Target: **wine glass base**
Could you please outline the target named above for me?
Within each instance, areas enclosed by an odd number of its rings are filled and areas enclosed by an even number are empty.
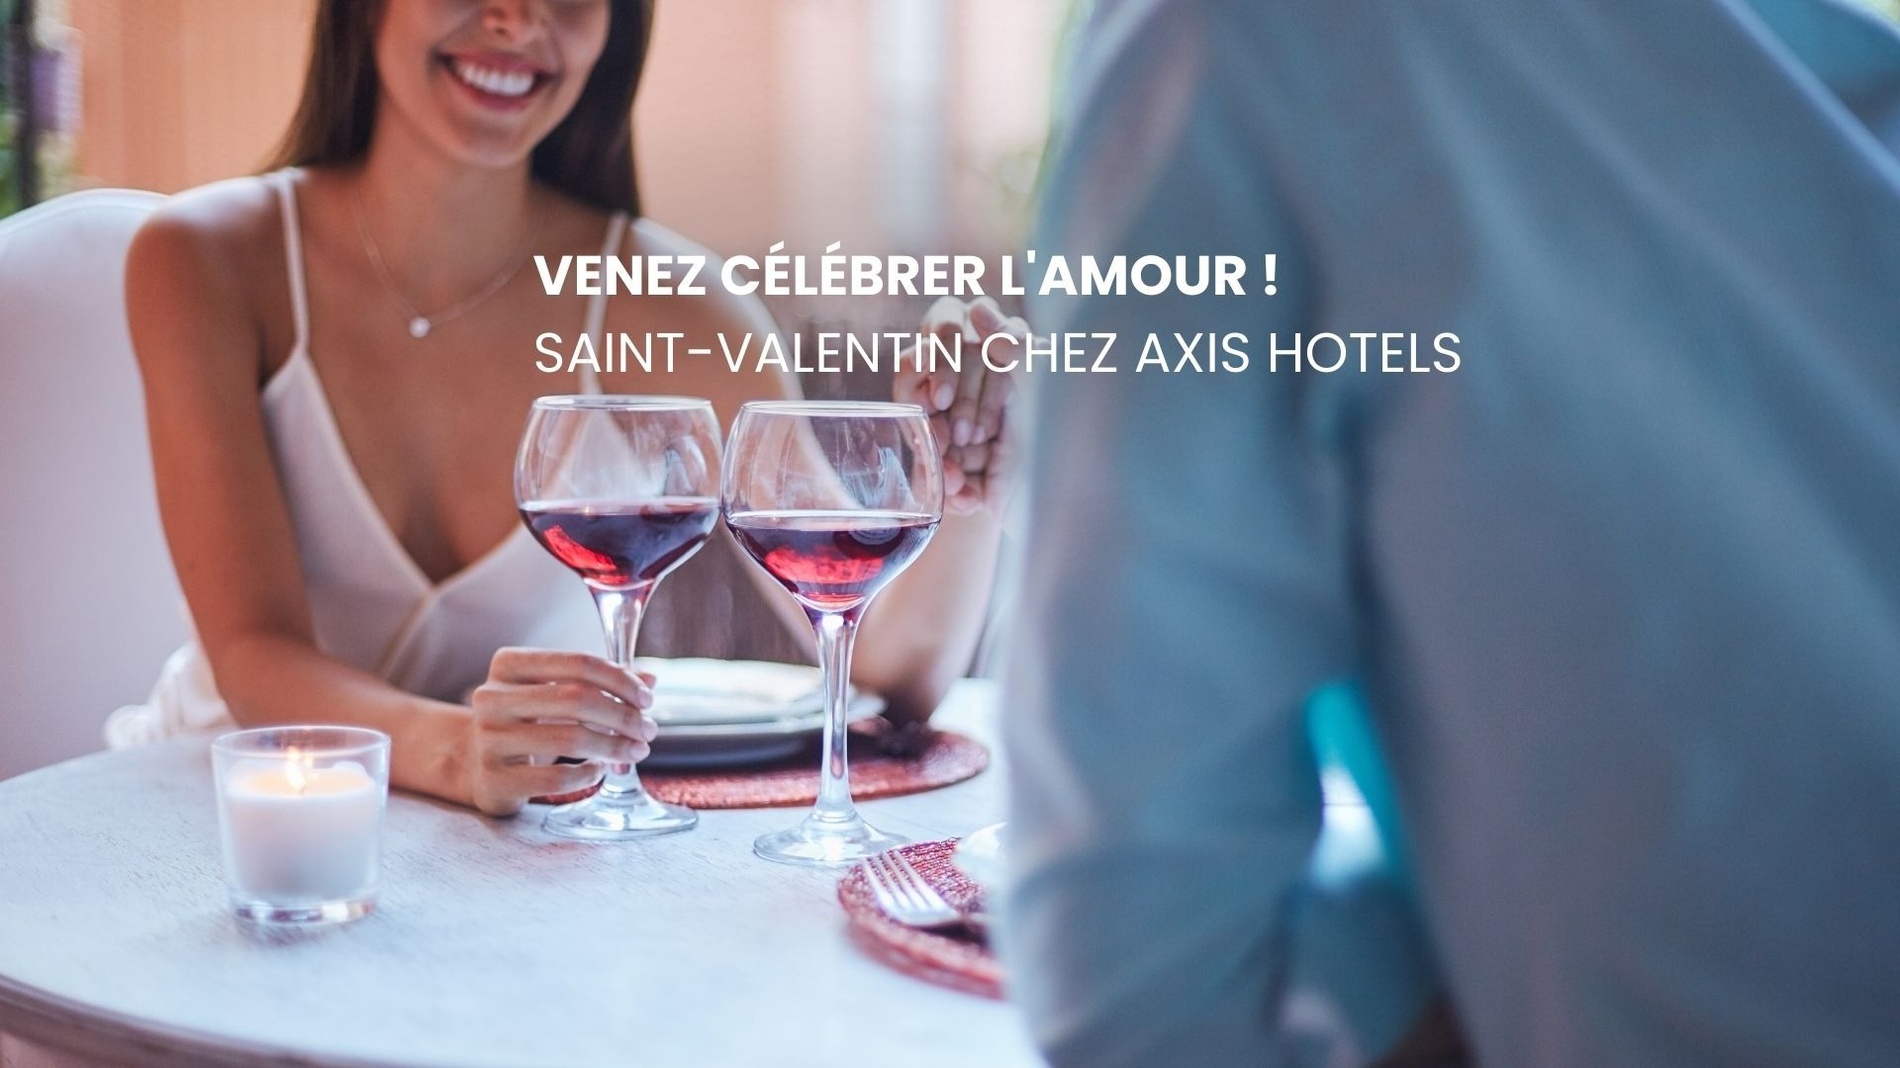
[[[877,830],[854,813],[847,820],[823,819],[811,814],[793,828],[762,836],[755,840],[753,850],[758,857],[774,862],[799,865],[845,866],[881,852],[910,843],[907,838]]]
[[[685,831],[697,825],[699,815],[691,809],[658,801],[643,790],[618,794],[599,793],[584,801],[554,809],[544,819],[543,828],[550,833],[567,838],[594,841],[615,841],[639,839]]]
[[[376,896],[372,893],[354,898],[331,901],[285,905],[233,894],[232,903],[235,914],[243,921],[261,927],[319,927],[350,922],[366,916],[375,908]]]

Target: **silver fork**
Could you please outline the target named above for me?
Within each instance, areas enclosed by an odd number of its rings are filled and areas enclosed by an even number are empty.
[[[966,924],[968,919],[948,903],[901,854],[893,850],[871,856],[865,862],[869,883],[880,908],[895,921],[906,926],[929,929]]]

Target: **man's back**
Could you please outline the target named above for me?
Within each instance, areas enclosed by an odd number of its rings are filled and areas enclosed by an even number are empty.
[[[1899,132],[1900,43],[1879,27],[1814,3],[1633,2],[1207,3],[1107,5],[1093,83],[1052,191],[1045,251],[1280,254],[1277,297],[1047,301],[1039,328],[1248,333],[1249,371],[1043,382],[1027,609],[1038,643],[1019,660],[1016,777],[1026,879],[1015,896],[1014,947],[1032,970],[1025,993],[1056,1049],[1089,1061],[1115,1043],[1134,1064],[1163,1049],[1208,1062],[1272,1042],[1297,965],[1288,950],[1317,809],[1294,709],[1311,686],[1346,671],[1363,677],[1395,776],[1425,921],[1479,1057],[1497,1065],[1894,1065],[1900,1057],[1900,495],[1900,168],[1875,131]],[[1458,369],[1415,373],[1360,373],[1357,332],[1417,333],[1424,367],[1437,334],[1457,334]],[[1268,372],[1269,339],[1303,348],[1320,332],[1347,338],[1345,369]]]

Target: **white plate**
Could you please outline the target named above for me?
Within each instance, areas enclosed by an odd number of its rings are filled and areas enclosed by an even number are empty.
[[[655,676],[655,706],[648,712],[662,727],[771,722],[793,714],[822,710],[821,675],[816,667],[784,663],[688,658],[668,659],[638,658],[634,667]]]
[[[951,859],[954,866],[964,875],[988,892],[994,892],[1002,885],[1006,872],[1005,823],[996,823],[979,829],[964,837],[953,852]]]
[[[644,766],[667,768],[737,765],[775,760],[798,752],[808,738],[821,732],[825,720],[818,668],[780,663],[687,658],[667,660],[641,658],[635,666],[655,676],[655,705],[650,711],[660,728]],[[846,720],[854,721],[878,714],[886,707],[882,697],[852,690]]]

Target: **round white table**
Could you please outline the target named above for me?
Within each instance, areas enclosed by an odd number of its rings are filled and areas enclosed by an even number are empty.
[[[750,855],[752,838],[798,819],[797,809],[706,811],[696,831],[627,845],[556,840],[538,829],[538,812],[503,822],[407,795],[391,795],[380,906],[362,922],[305,934],[264,935],[240,926],[226,910],[206,741],[187,738],[134,751],[95,754],[0,782],[0,1031],[102,1064],[364,1066],[810,1065],[1011,1065],[1039,1063],[1013,1007],[928,985],[882,966],[852,943],[834,894],[839,871],[771,865]],[[876,824],[920,840],[960,835],[1001,817],[1003,778],[997,768],[944,790],[864,804]],[[992,742],[993,686],[966,679],[951,693],[938,722]]]

